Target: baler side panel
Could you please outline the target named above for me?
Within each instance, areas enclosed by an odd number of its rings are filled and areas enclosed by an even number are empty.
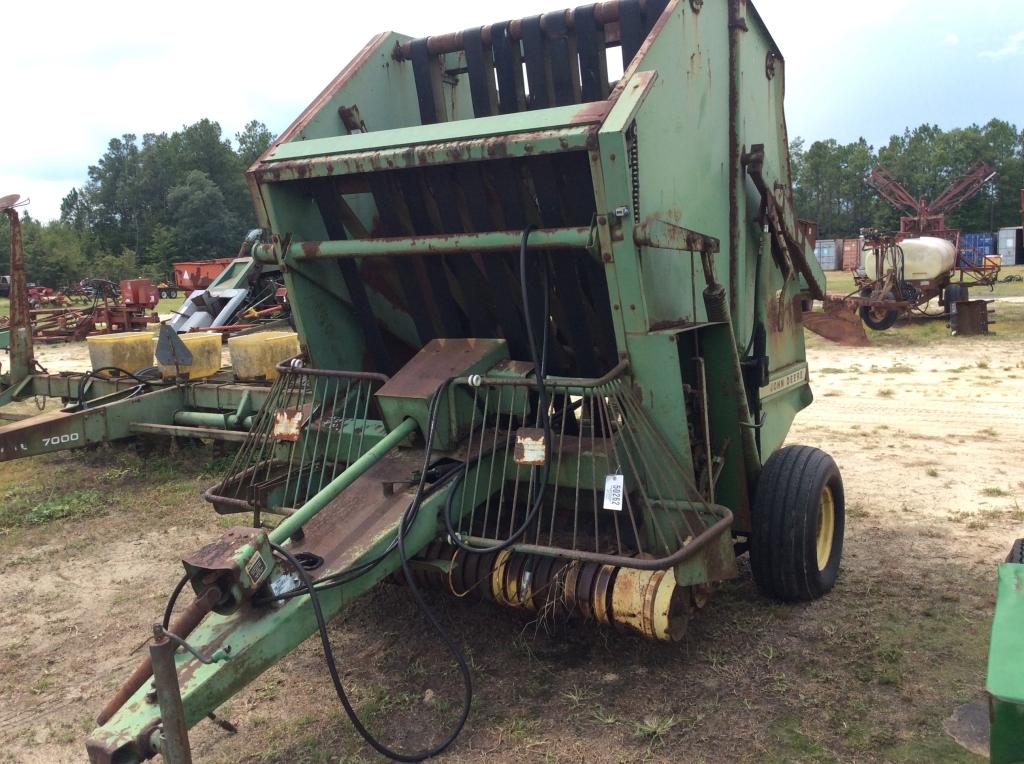
[[[319,262],[304,262],[299,266],[293,265],[282,269],[296,327],[303,345],[310,354],[312,363],[321,368],[344,369],[364,369],[365,340],[359,329],[359,323],[349,303],[349,294],[337,262]],[[309,192],[300,184],[263,185],[263,195],[271,220],[281,222],[274,228],[283,236],[290,235],[299,240],[326,238],[326,226]]]
[[[641,223],[660,220],[719,238],[724,248],[715,256],[718,280],[729,290],[728,243],[728,143],[723,140],[728,111],[727,91],[713,80],[726,72],[727,25],[724,3],[708,3],[696,17],[685,3],[676,4],[665,24],[637,64],[640,71],[657,71],[659,75],[636,117],[640,203],[634,218]],[[644,247],[641,262],[648,328],[662,328],[707,320],[701,295],[705,283],[698,254]]]
[[[799,294],[803,289],[798,272],[785,286],[783,273],[772,255],[770,242],[764,242],[756,303],[738,297],[734,317],[741,350],[749,339],[755,313],[765,326],[770,382],[756,392],[757,406],[764,418],[758,436],[762,462],[783,444],[796,414],[812,401],[806,370],[806,356]],[[741,33],[739,51],[740,82],[738,124],[742,152],[749,152],[753,145],[764,144],[763,178],[794,222],[788,140],[784,111],[785,65],[776,45],[752,5],[742,2],[747,31]],[[739,258],[737,271],[741,295],[754,295],[756,254],[762,245],[763,230],[756,219],[761,200],[752,180],[745,173],[741,180],[747,216],[740,215],[741,241],[746,253]],[[816,265],[809,246],[805,251],[805,259]]]

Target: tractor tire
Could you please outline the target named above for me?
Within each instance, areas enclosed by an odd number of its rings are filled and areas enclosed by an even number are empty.
[[[1024,564],[1024,538],[1018,539],[1014,542],[1008,555],[1005,562],[1009,563]]]
[[[178,295],[178,291],[176,290],[171,290],[169,294],[170,299],[177,299]]]
[[[859,310],[860,317],[864,324],[873,330],[878,331],[883,331],[892,327],[895,323],[899,316],[899,312],[895,309],[885,310],[877,308],[871,308],[867,306],[862,306]],[[866,288],[861,291],[861,297],[871,297],[871,288]]]
[[[168,292],[166,289],[162,289],[160,290],[159,291],[159,295],[160,299],[168,299]]]
[[[752,532],[750,540],[750,559],[755,582],[762,593],[775,599],[792,602],[807,601],[821,597],[833,588],[837,578],[842,552],[845,521],[845,505],[843,483],[839,470],[831,456],[817,448],[795,445],[780,449],[771,455],[762,469],[752,512]]]

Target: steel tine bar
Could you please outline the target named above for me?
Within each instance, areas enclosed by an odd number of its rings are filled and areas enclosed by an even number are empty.
[[[327,432],[324,451],[324,461],[317,482],[316,493],[319,493],[323,486],[328,471],[327,462],[334,430],[334,425],[337,418],[337,406],[339,393],[341,386],[340,381],[335,381],[332,402],[329,410],[325,410],[321,416],[320,423],[320,428],[327,427]],[[333,438],[335,442],[333,463],[330,471],[333,475],[337,469],[338,455],[343,426],[338,431],[337,437]],[[346,380],[347,385],[351,385],[351,380]],[[314,482],[310,479],[310,489]]]
[[[355,387],[356,396],[352,406],[352,411],[354,416],[358,414],[360,404],[362,400],[363,385],[357,383]],[[355,445],[355,438],[350,436],[348,447],[346,450],[346,466],[351,464],[353,460],[353,449]],[[347,413],[350,400],[346,400],[343,420],[347,420]],[[357,453],[356,458],[359,458]]]
[[[361,389],[365,388],[364,401],[362,415],[358,418],[361,422],[358,450],[358,454],[357,459],[365,453],[364,448],[365,433],[366,429],[365,424],[369,414],[372,397],[372,382],[368,380],[367,381],[357,382],[357,386]]]
[[[651,443],[653,447],[662,449],[669,457],[673,464],[668,468],[681,479],[684,489],[690,493],[686,500],[696,503],[700,503],[705,509],[710,511],[710,508],[700,495],[692,481],[688,477],[682,466],[671,456],[672,452],[661,434],[650,420],[645,409],[641,407],[637,401],[631,399],[629,403],[635,407],[636,411],[635,416],[638,422],[647,428],[649,435],[646,440]],[[706,523],[701,528],[694,528],[688,513],[684,511],[684,518],[691,532],[696,536],[707,527]]]
[[[573,513],[573,524],[572,549],[577,549],[579,526],[580,498],[581,470],[582,460],[577,458],[576,465],[574,506]],[[585,397],[578,410],[576,423],[577,449],[578,454],[582,453],[583,436],[584,430],[583,415],[585,404]]]
[[[264,461],[265,455],[268,450],[273,456],[274,448],[272,437],[273,422],[276,411],[282,407],[282,401],[287,399],[286,393],[290,389],[293,375],[288,374],[280,376],[275,384],[276,396],[274,389],[261,410],[264,417],[260,430],[267,436],[259,444],[259,452],[257,457],[248,463],[254,467]],[[254,469],[246,488],[251,486],[255,479],[256,470]]]
[[[625,425],[624,418],[621,413],[621,405],[618,400],[619,391],[616,384],[606,389],[607,401],[614,404],[616,408],[616,418],[621,420],[618,427],[614,427],[609,422],[608,431],[612,453],[614,454],[617,468],[622,471],[621,457],[619,451],[627,447],[622,441],[624,437],[623,432]],[[626,512],[629,519],[639,552],[643,553],[641,533],[636,521],[636,512],[629,492],[624,491],[624,498],[626,505]],[[611,420],[612,416],[606,407],[606,412]],[[640,478],[634,472],[634,479]]]
[[[555,520],[557,505],[558,494],[561,482],[559,478],[561,474],[562,457],[564,452],[565,430],[567,416],[571,415],[570,398],[567,388],[563,394],[563,405],[560,409],[561,415],[558,442],[558,454],[554,473],[555,477],[552,500],[552,508],[549,526],[548,545],[553,545]]]
[[[473,386],[473,397],[470,422],[466,448],[466,459],[464,463],[464,472],[461,486],[463,486],[460,506],[459,531],[462,532],[464,527],[472,528],[473,517],[468,518],[468,526],[466,526],[467,521],[465,504],[468,491],[466,489],[469,467],[473,450],[473,440],[476,427],[476,419],[478,411],[479,397],[479,386]],[[470,514],[475,514],[475,501],[479,478],[479,469],[475,476],[473,491],[469,498],[471,503]],[[481,447],[483,440],[483,431],[479,434]]]
[[[515,528],[515,516],[518,505],[519,491],[520,483],[518,465],[517,466],[510,513],[510,518],[508,536],[511,536]],[[528,394],[523,396],[524,400],[523,405],[523,410],[520,421],[524,427],[529,421],[530,395]]]
[[[484,536],[487,532],[491,502],[494,492],[493,487],[493,482],[496,459],[492,458],[490,462],[488,476],[488,490],[484,509],[483,528]],[[498,452],[498,440],[501,429],[500,427],[503,395],[504,393],[504,386],[497,386],[497,393],[498,397],[495,409],[496,413],[494,432],[492,440],[492,454],[496,455]],[[488,395],[493,394],[493,388],[489,388]],[[513,388],[512,395],[514,396],[515,392]]]
[[[298,447],[298,440],[292,442],[289,452],[288,464],[286,476],[286,480],[282,496],[283,496],[287,502],[294,468],[295,455]],[[306,401],[306,392],[308,388],[308,379],[303,375],[301,378],[299,401],[297,408],[301,422],[301,415],[304,409]],[[303,434],[301,424],[300,427],[299,437],[302,438]],[[291,506],[295,506],[294,498]]]
[[[299,397],[299,393],[295,392],[299,389],[300,377],[294,374],[287,389],[287,394],[284,399],[280,404],[280,409],[286,409],[288,403],[292,402],[293,398],[298,401]],[[273,460],[268,459],[265,475],[263,481],[269,479],[271,472],[271,461]]]
[[[530,472],[526,505],[527,513],[533,504],[535,491],[542,491],[539,483],[540,467],[531,467]],[[534,429],[539,429],[542,417],[542,413],[540,407],[540,401],[538,395],[538,404],[535,408],[535,413],[533,425]],[[540,524],[540,519],[543,515],[545,507],[541,506],[535,519],[537,533],[539,533]],[[548,400],[549,410],[545,414],[550,417],[551,410],[553,402],[549,393]],[[523,536],[528,535],[530,529],[527,529]]]
[[[510,459],[512,452],[512,434],[514,427],[514,410],[515,396],[513,390],[513,396],[509,406],[509,413],[507,418],[508,424],[504,454],[502,461],[502,479],[497,514],[495,520],[495,538],[500,534],[501,517],[504,507],[507,482],[507,477]],[[516,483],[518,486],[518,472],[516,469]]]
[[[665,549],[671,549],[660,523],[655,521],[656,516],[652,513],[653,504],[644,487],[650,477],[650,472],[643,455],[643,447],[633,426],[629,423],[634,414],[627,414],[626,423],[622,430],[633,440],[634,449],[626,449],[632,463],[633,459],[632,451],[636,450],[635,456],[640,462],[643,469],[637,470],[634,462],[633,468],[638,476],[637,485],[645,506],[649,513],[657,535],[661,537],[661,541]],[[621,398],[627,406],[631,403],[631,394],[629,392]],[[638,420],[639,425],[643,420]]]
[[[598,502],[597,479],[596,465],[595,461],[592,457],[590,461],[591,465],[592,488],[591,492],[594,524],[594,538],[595,552],[600,552],[600,514]],[[593,456],[596,444],[595,438],[596,432],[594,413],[594,397],[591,393],[586,396],[589,404],[589,422],[591,446],[590,452]]]
[[[486,435],[486,430],[490,408],[491,390],[486,390],[484,396],[484,405],[479,434],[478,443],[477,463],[479,464],[484,455],[484,446]],[[471,531],[475,521],[476,511],[479,504],[479,483],[482,470],[477,469],[474,482],[474,489],[469,527]],[[486,487],[488,498],[492,492],[489,481]]]
[[[674,464],[675,460],[664,441],[658,434],[656,429],[644,410],[638,406],[638,423],[646,428],[647,434],[643,441],[657,452],[659,441],[662,445],[661,452],[667,454],[668,464],[665,468],[669,474],[667,491],[659,497],[668,500],[676,500],[675,486],[670,479],[673,474],[682,478],[685,487],[686,481],[685,472],[682,465]],[[695,528],[691,520],[690,513],[683,508],[679,513],[691,536],[698,536],[705,528]],[[685,546],[685,541],[679,533],[678,528],[673,526],[680,544]],[[655,481],[665,477],[659,472],[655,477]],[[657,461],[657,457],[652,454],[652,460]]]
[[[608,450],[608,446],[611,435],[610,420],[607,409],[607,399],[603,391],[597,391],[598,408],[603,433],[602,442],[602,446],[606,461],[611,469],[612,464],[612,460]],[[617,553],[621,555],[623,552],[622,542],[619,524],[619,518],[620,512],[613,511],[612,517],[615,534]],[[622,472],[616,468],[618,475]],[[623,494],[625,494],[625,486],[623,486]]]
[[[334,382],[330,408],[326,407],[320,423],[321,428],[326,427],[327,431],[324,449],[323,461],[317,482],[316,493],[320,492],[329,473],[333,476],[336,472],[340,457],[339,453],[344,426],[344,409],[347,398],[347,392],[352,380],[346,378],[346,398],[341,396],[341,379]],[[334,427],[338,420],[338,398],[341,397],[342,406],[341,427]],[[330,466],[327,465],[330,458]]]
[[[312,466],[315,462],[319,443],[319,427],[316,435],[313,439],[314,443],[312,457],[307,461],[306,457],[310,439],[309,427],[307,425],[305,432],[299,433],[303,444],[300,462],[300,471],[309,466],[309,474],[306,480],[303,503],[309,498],[309,491],[313,482]],[[310,413],[310,417],[306,424],[310,426],[313,422],[314,413],[317,409],[320,399],[318,395],[318,389],[321,385],[321,378],[315,377],[314,382]],[[298,480],[295,501],[291,506],[302,506],[298,502]],[[319,415],[323,416],[322,408]],[[327,378],[322,378],[326,384]]]

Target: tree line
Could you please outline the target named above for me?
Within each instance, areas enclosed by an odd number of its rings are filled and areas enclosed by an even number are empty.
[[[889,231],[899,230],[899,213],[866,182],[873,167],[879,163],[916,198],[935,199],[951,184],[963,176],[978,162],[983,162],[999,174],[971,199],[946,217],[947,225],[965,232],[990,232],[1001,227],[1020,225],[1019,190],[1024,187],[1024,133],[1005,121],[994,119],[983,126],[976,125],[944,131],[933,125],[922,125],[891,137],[888,144],[876,150],[863,139],[845,145],[833,140],[816,141],[809,146],[799,137],[791,143],[791,154],[795,204],[798,216],[819,223],[819,237],[824,239],[856,236],[863,227]]]
[[[88,170],[88,181],[80,188],[72,188],[62,201],[60,219],[43,223],[33,218],[29,208],[22,215],[22,231],[28,280],[59,288],[87,277],[115,280],[138,276],[169,278],[172,262],[234,256],[246,231],[255,226],[255,217],[243,173],[274,139],[264,123],[253,120],[232,141],[224,137],[219,123],[204,118],[171,134],[126,134],[110,140],[105,153]],[[0,271],[6,272],[9,261],[9,225],[6,216],[0,216]]]
[[[169,277],[172,262],[232,256],[255,219],[243,173],[274,138],[264,124],[253,120],[231,141],[223,136],[219,123],[203,119],[176,132],[114,138],[96,164],[89,167],[86,185],[71,190],[62,202],[60,220],[43,223],[23,214],[23,236],[29,280],[59,288],[88,276],[113,280],[141,275],[160,279]],[[985,124],[945,131],[927,124],[894,136],[878,150],[861,140],[843,145],[832,139],[816,141],[809,146],[799,137],[792,142],[791,154],[795,201],[799,217],[819,222],[819,238],[853,237],[863,228],[898,229],[900,215],[865,182],[873,167],[880,163],[915,196],[933,199],[980,160],[999,172],[972,200],[948,216],[948,223],[965,231],[990,231],[998,227],[1019,224],[1019,189],[1024,187],[1024,131],[996,118]],[[9,261],[9,236],[6,216],[0,216],[0,272]]]

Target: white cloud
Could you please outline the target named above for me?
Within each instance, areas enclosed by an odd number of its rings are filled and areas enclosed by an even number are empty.
[[[999,59],[1017,55],[1024,51],[1024,29],[1012,35],[1007,42],[1002,48],[992,51],[984,51],[978,55],[984,58]]]
[[[960,41],[959,36],[953,32],[949,32],[945,37],[943,41],[944,45],[952,47],[958,45]]]

